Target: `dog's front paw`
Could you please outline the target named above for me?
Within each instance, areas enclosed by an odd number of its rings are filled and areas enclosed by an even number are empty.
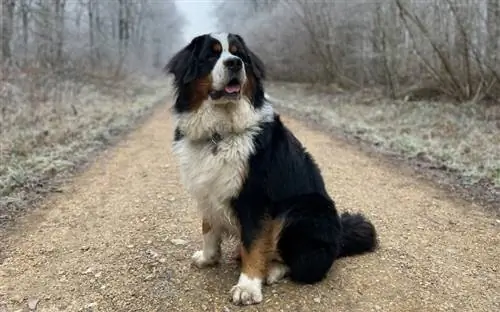
[[[248,305],[260,303],[263,299],[262,292],[262,281],[257,278],[248,278],[245,274],[241,274],[237,285],[233,286],[231,290],[232,300],[234,304]]]
[[[210,266],[217,264],[220,258],[220,254],[216,253],[211,254],[207,256],[207,253],[202,250],[198,250],[200,251],[197,251],[193,254],[192,259],[193,263],[199,268],[202,268]]]

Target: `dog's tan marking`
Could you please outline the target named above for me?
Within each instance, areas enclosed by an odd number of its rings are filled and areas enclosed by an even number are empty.
[[[196,79],[191,85],[191,96],[190,107],[191,111],[195,111],[199,109],[203,103],[203,102],[207,100],[211,88],[212,82],[212,78],[210,74],[208,76],[201,78]]]
[[[268,264],[271,260],[279,258],[277,247],[279,236],[283,227],[283,220],[265,220],[263,223],[260,233],[252,243],[249,249],[242,247],[241,250],[241,257],[242,267],[241,272],[250,278],[258,278],[262,279],[267,274]]]
[[[254,101],[253,100],[254,89],[256,84],[255,78],[253,73],[249,71],[247,71],[246,74],[247,79],[243,87],[243,88],[242,92],[244,96],[246,96],[250,101]]]

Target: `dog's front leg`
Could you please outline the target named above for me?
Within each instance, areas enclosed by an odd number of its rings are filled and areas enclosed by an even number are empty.
[[[263,300],[262,291],[262,284],[267,271],[267,251],[265,239],[264,237],[261,238],[257,238],[249,247],[242,246],[241,253],[241,270],[238,282],[231,290],[232,299],[235,304],[240,304],[247,305],[259,303]]]
[[[220,260],[221,254],[221,246],[220,248],[222,231],[220,226],[212,224],[208,220],[204,218],[202,222],[203,244],[203,249],[195,252],[192,257],[193,262],[197,267],[201,268],[209,266],[216,264]]]

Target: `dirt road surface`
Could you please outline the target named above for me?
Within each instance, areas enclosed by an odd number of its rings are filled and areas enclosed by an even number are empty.
[[[62,193],[52,196],[35,212],[23,218],[1,243],[3,251],[0,260],[0,311],[60,311],[341,311],[476,311],[500,311],[500,223],[479,208],[455,199],[432,186],[362,153],[356,148],[309,129],[297,121],[283,118],[315,157],[323,171],[329,190],[338,203],[340,210],[363,210],[374,223],[380,235],[381,247],[376,253],[337,261],[325,282],[312,286],[299,286],[287,281],[264,289],[264,303],[249,307],[236,307],[229,300],[229,291],[238,278],[237,264],[227,257],[219,267],[202,270],[191,267],[190,256],[201,247],[200,222],[193,203],[179,183],[178,169],[170,149],[172,130],[168,109],[160,108],[148,122],[118,145],[104,154],[87,170],[65,186]]]

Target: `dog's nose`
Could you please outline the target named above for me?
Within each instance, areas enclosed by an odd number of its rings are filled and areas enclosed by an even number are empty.
[[[241,70],[242,68],[242,61],[240,58],[234,57],[224,61],[224,65],[231,71],[233,72],[237,72]]]

